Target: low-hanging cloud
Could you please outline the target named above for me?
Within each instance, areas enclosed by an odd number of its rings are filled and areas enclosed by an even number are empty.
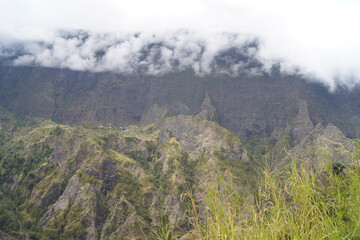
[[[270,69],[273,63],[280,63],[282,71],[290,73],[300,73],[312,80],[322,82],[332,90],[340,85],[352,88],[360,82],[360,32],[356,30],[360,21],[360,2],[356,0],[309,0],[295,1],[275,0],[271,1],[259,0],[181,0],[156,0],[150,1],[140,0],[124,1],[102,0],[55,1],[35,0],[31,1],[17,0],[0,0],[0,56],[16,65],[36,65],[95,71],[115,71],[127,73],[141,71],[147,74],[162,74],[175,69],[181,70],[190,67],[199,75],[215,71],[234,75],[245,71],[253,74]],[[73,32],[68,29],[86,29]]]
[[[71,69],[75,70],[99,72],[104,71],[112,71],[131,74],[137,72],[152,75],[162,75],[174,71],[180,71],[191,68],[196,73],[200,75],[215,73],[221,73],[231,75],[236,75],[240,73],[249,73],[253,74],[265,70],[258,55],[259,43],[256,38],[246,37],[239,35],[222,33],[212,35],[210,38],[185,31],[178,31],[161,35],[149,35],[140,33],[128,35],[94,34],[82,31],[69,32],[59,31],[52,41],[43,42],[27,41],[3,46],[3,49],[7,49],[6,54],[2,54],[4,59],[8,59],[8,63],[18,66],[29,65]]]

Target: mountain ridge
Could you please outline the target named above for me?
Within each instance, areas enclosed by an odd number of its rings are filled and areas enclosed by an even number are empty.
[[[59,123],[100,125],[113,124],[119,126],[141,123],[147,111],[155,104],[161,107],[165,107],[171,115],[186,114],[196,115],[201,109],[201,105],[207,93],[210,97],[213,104],[217,110],[217,121],[222,125],[241,137],[264,136],[270,136],[277,127],[284,128],[296,115],[299,108],[299,101],[304,100],[308,104],[310,118],[315,125],[319,123],[326,124],[331,123],[337,126],[348,136],[355,136],[356,130],[360,124],[359,88],[351,91],[339,89],[336,93],[329,93],[326,88],[316,83],[308,83],[299,76],[288,76],[274,73],[273,75],[233,77],[225,76],[200,77],[189,71],[168,74],[161,77],[134,75],[122,75],[111,73],[95,73],[33,67],[6,67],[2,66],[0,70],[0,93],[1,105],[11,111],[21,116],[29,115],[50,118]]]
[[[58,124],[48,119],[38,118],[30,118],[26,121],[17,119],[13,114],[1,108],[0,124],[5,142],[0,148],[1,179],[0,218],[2,225],[1,231],[23,233],[35,239],[70,238],[83,239],[115,239],[120,236],[125,239],[141,239],[164,221],[175,229],[177,233],[182,234],[190,229],[187,213],[189,208],[187,200],[182,198],[185,192],[191,194],[199,206],[203,205],[201,195],[207,181],[211,181],[215,175],[222,172],[228,177],[243,194],[250,193],[256,189],[256,178],[260,163],[272,160],[275,167],[282,167],[292,156],[307,159],[314,165],[322,163],[310,161],[324,156],[330,156],[334,162],[348,165],[352,157],[350,140],[336,127],[330,124],[325,128],[318,124],[305,135],[291,136],[302,127],[309,128],[310,121],[305,101],[301,101],[301,109],[291,125],[281,133],[277,141],[261,138],[258,144],[247,143],[248,139],[243,140],[215,122],[192,115],[167,116],[165,108],[155,107],[155,118],[148,117],[149,121],[156,120],[154,124],[132,125],[125,127]],[[216,110],[209,96],[205,96],[202,111],[210,109],[213,114]],[[199,215],[204,214],[199,207]]]

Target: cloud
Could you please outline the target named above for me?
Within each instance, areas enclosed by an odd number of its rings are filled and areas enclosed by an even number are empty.
[[[253,58],[262,63],[264,69],[268,69],[274,62],[281,62],[282,70],[290,73],[300,71],[310,79],[322,82],[333,89],[338,85],[351,87],[360,82],[360,33],[357,25],[360,21],[360,2],[355,0],[324,0],[312,1],[308,0],[296,1],[275,0],[271,1],[259,0],[181,0],[159,0],[147,1],[143,0],[123,1],[105,0],[101,1],[87,0],[72,1],[68,0],[58,1],[34,0],[30,2],[23,0],[0,0],[0,56],[8,57],[17,51],[17,58],[13,64],[34,64],[76,69],[89,69],[93,71],[112,70],[130,72],[135,68],[141,68],[153,74],[160,74],[174,67],[181,69],[191,66],[197,73],[209,72],[214,68],[213,63],[214,59],[228,49],[241,49],[248,39],[258,39],[258,47],[253,49]],[[230,72],[237,72],[255,63],[233,62]],[[84,29],[84,32],[68,33],[72,29]],[[66,29],[61,34],[58,29]],[[141,33],[137,38],[135,33]],[[144,51],[149,53],[144,57]],[[81,34],[80,38],[73,37]]]
[[[251,68],[250,62],[258,58],[257,54],[258,42],[254,39],[232,34],[223,33],[203,36],[185,31],[180,31],[164,34],[152,35],[139,33],[131,35],[91,34],[83,31],[79,32],[70,32],[62,31],[51,41],[43,42],[31,41],[12,43],[3,49],[11,49],[5,57],[11,58],[9,62],[17,66],[26,65],[36,65],[48,67],[67,68],[75,70],[96,71],[113,71],[125,73],[140,72],[151,75],[159,75],[174,71],[179,71],[191,68],[198,74],[207,74],[218,72],[235,75]],[[259,64],[252,67],[261,68]]]

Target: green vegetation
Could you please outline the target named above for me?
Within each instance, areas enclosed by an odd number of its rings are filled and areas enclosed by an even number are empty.
[[[33,170],[37,169],[41,164],[45,162],[47,157],[51,154],[52,150],[49,146],[44,146],[42,151],[31,154],[26,157],[21,156],[21,152],[24,148],[24,144],[21,140],[18,144],[13,147],[4,150],[0,152],[0,164],[1,168],[0,179],[0,184],[10,181],[12,176],[16,174],[22,174],[26,178],[30,178],[30,179],[34,178],[34,174]]]
[[[134,151],[130,151],[125,153],[127,156],[137,161],[143,168],[148,169],[150,166],[150,164],[146,157],[145,157],[141,151],[136,151],[136,150]]]
[[[53,135],[57,136],[61,135],[64,131],[60,126],[57,126],[51,133],[51,135]]]
[[[140,139],[137,138],[133,136],[129,136],[131,137],[125,137],[126,142],[129,143],[136,143],[140,142]]]
[[[294,148],[291,133],[286,131],[277,141],[266,138],[256,137],[242,141],[235,135],[211,121],[194,119],[190,116],[173,120],[182,121],[180,131],[173,126],[160,129],[152,125],[145,127],[129,126],[125,129],[57,124],[49,120],[39,119],[19,124],[10,116],[1,120],[0,147],[0,232],[14,232],[30,239],[86,239],[91,229],[97,239],[114,239],[118,237],[133,239],[176,239],[182,236],[187,239],[263,239],[354,238],[358,236],[357,224],[358,212],[360,208],[357,172],[360,168],[356,164],[309,168],[307,164],[295,161],[293,165],[281,170],[274,170],[285,163],[286,151]],[[317,143],[322,154],[316,153],[313,157],[326,156],[327,146],[334,146],[341,153],[331,156],[331,160],[342,160],[343,145],[322,136]],[[217,178],[211,178],[219,173]]]
[[[176,237],[175,235],[174,237],[172,232],[174,228],[173,226],[169,226],[169,224],[166,224],[164,220],[162,220],[161,223],[160,227],[159,225],[156,231],[154,230],[153,232],[155,236],[157,239],[166,240],[172,240],[176,239]]]
[[[265,167],[262,172],[257,193],[248,196],[240,193],[233,184],[221,175],[207,183],[203,194],[204,208],[199,210],[204,212],[204,218],[200,219],[197,214],[193,214],[190,219],[194,229],[187,234],[196,239],[360,239],[360,142],[355,140],[355,154],[353,164],[348,166],[337,164],[328,163],[316,169],[307,167],[305,163],[299,160],[293,160],[290,166],[275,171]],[[197,206],[193,205],[189,212],[198,213]]]
[[[88,219],[81,217],[81,213],[85,210],[83,208],[77,205],[72,205],[71,205],[70,201],[66,209],[62,211],[58,214],[54,218],[46,227],[43,232],[41,239],[80,239],[85,237],[85,227],[86,229]]]

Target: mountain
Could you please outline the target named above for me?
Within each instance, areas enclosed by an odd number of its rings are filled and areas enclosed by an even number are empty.
[[[323,86],[317,83],[306,82],[301,76],[282,74],[274,70],[272,74],[265,74],[252,76],[246,75],[235,77],[231,77],[227,75],[211,75],[200,77],[191,70],[166,74],[162,76],[132,75],[124,75],[107,72],[98,73],[74,71],[63,69],[54,69],[39,67],[16,67],[2,66],[0,70],[0,93],[1,105],[10,111],[20,116],[35,116],[49,118],[58,123],[99,125],[112,124],[119,126],[124,126],[140,123],[152,106],[156,104],[160,107],[165,107],[171,115],[186,114],[194,115],[200,111],[203,99],[208,94],[217,110],[217,123],[241,137],[264,136],[271,136],[276,129],[287,127],[295,117],[303,100],[307,103],[310,118],[314,125],[320,123],[324,125],[331,123],[338,127],[348,136],[355,136],[356,130],[360,124],[360,90],[356,88],[351,91],[339,88],[336,92],[331,93]]]
[[[163,216],[167,217],[166,221],[179,227],[179,231],[188,229],[186,213],[187,202],[181,198],[181,193],[188,191],[198,195],[203,180],[211,178],[218,169],[223,168],[242,183],[243,188],[252,185],[247,152],[239,138],[214,122],[185,115],[166,118],[160,126],[148,125],[144,127],[132,126],[124,128],[59,125],[49,120],[36,120],[31,125],[19,126],[15,132],[10,131],[10,138],[1,150],[1,230],[26,232],[35,238],[52,238],[56,236],[60,239],[78,238],[93,239],[114,239],[121,236],[126,239],[141,238],[146,235],[161,222]],[[4,120],[1,127],[6,128]]]
[[[316,168],[327,159],[346,166],[351,163],[353,147],[349,138],[355,136],[360,122],[359,89],[339,89],[332,94],[320,84],[306,82],[301,76],[283,74],[275,70],[270,74],[230,76],[219,74],[200,76],[189,70],[156,76],[138,74],[126,75],[108,72],[94,73],[39,67],[23,67],[1,66],[0,71],[0,164],[1,168],[0,181],[0,235],[8,238],[59,239],[136,239],[152,238],[153,230],[163,222],[175,227],[174,231],[181,234],[192,228],[188,213],[193,199],[199,207],[199,216],[203,218],[202,195],[207,181],[212,180],[218,174],[223,174],[234,183],[237,189],[245,194],[253,192],[256,188],[257,175],[264,165],[270,163],[273,168],[281,167],[294,158],[299,158]]]

